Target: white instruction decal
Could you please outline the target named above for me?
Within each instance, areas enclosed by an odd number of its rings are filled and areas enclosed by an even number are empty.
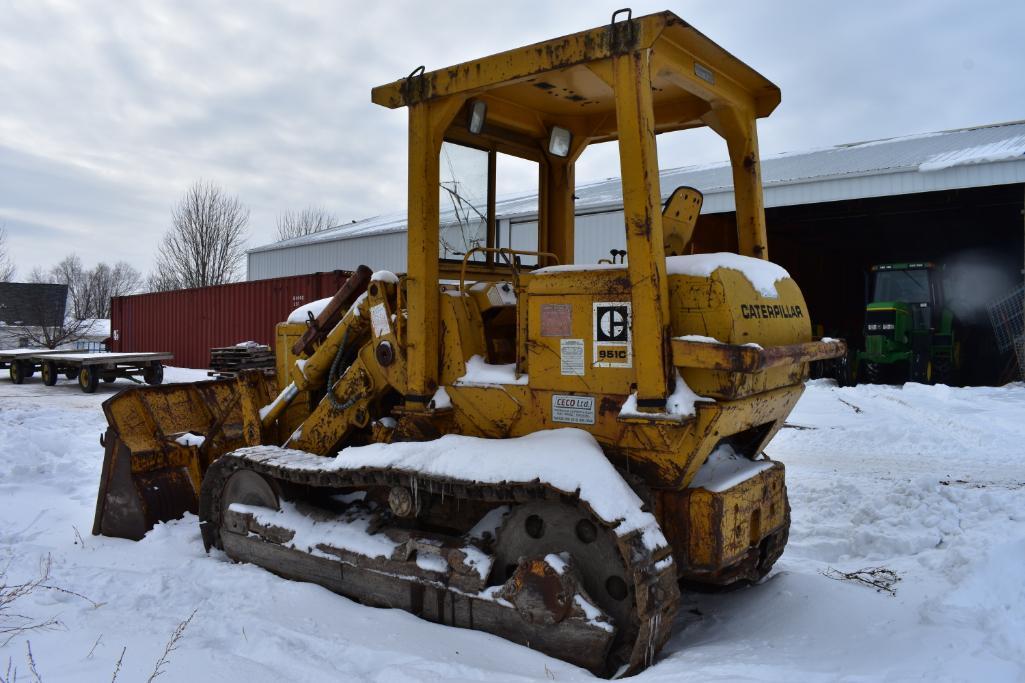
[[[552,395],[552,421],[556,422],[593,425],[595,421],[595,398],[591,396],[557,395]]]
[[[581,339],[564,339],[560,339],[560,348],[561,370],[561,375],[580,376],[584,376],[584,341]]]
[[[614,367],[629,368],[632,364],[631,302],[594,302],[593,307],[593,332],[594,354],[593,366],[598,367]]]
[[[380,337],[390,333],[391,329],[390,323],[386,307],[382,302],[373,306],[370,311],[374,337]]]

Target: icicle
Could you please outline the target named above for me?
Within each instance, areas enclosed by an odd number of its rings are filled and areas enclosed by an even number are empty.
[[[656,635],[659,631],[661,616],[661,612],[657,612],[649,618],[649,632],[645,650],[645,666],[649,666],[653,663],[657,650],[657,644],[655,641]]]

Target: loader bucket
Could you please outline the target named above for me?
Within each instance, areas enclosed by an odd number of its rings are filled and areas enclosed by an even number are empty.
[[[245,445],[239,383],[233,379],[132,388],[121,392],[104,402],[103,409],[109,425],[101,441],[105,449],[92,534],[139,540],[158,522],[181,518],[187,512],[197,513],[200,484],[209,464],[222,454]],[[274,380],[261,375],[271,393]]]

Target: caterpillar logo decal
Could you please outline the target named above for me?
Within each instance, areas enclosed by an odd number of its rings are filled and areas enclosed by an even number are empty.
[[[796,305],[783,305],[777,304],[773,305],[759,304],[741,304],[740,308],[741,314],[744,319],[761,319],[782,318],[786,319],[803,318],[804,314],[800,306]]]
[[[593,307],[593,329],[594,367],[632,367],[632,359],[631,302],[594,302]]]

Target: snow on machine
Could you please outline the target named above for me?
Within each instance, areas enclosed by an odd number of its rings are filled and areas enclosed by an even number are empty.
[[[650,664],[670,635],[682,584],[726,585],[763,578],[784,549],[790,524],[783,466],[762,453],[801,395],[809,361],[842,355],[843,343],[812,340],[806,304],[795,282],[768,258],[755,127],[781,100],[775,86],[668,11],[635,19],[623,10],[606,26],[427,73],[421,66],[408,77],[372,90],[375,104],[409,110],[408,266],[405,275],[361,268],[311,322],[280,323],[276,331],[276,380],[254,371],[226,380],[125,390],[103,404],[109,424],[94,532],[139,539],[154,523],[197,512],[205,545],[288,578],[316,583],[369,605],[399,607],[435,622],[488,631],[607,676],[637,672]],[[590,143],[618,141],[622,173],[626,259],[621,263],[574,264],[574,163]],[[655,134],[708,125],[725,139],[732,164],[736,201],[736,231],[698,219],[702,194],[689,187],[662,194]],[[537,220],[512,227],[494,215],[509,157],[537,171]]]

